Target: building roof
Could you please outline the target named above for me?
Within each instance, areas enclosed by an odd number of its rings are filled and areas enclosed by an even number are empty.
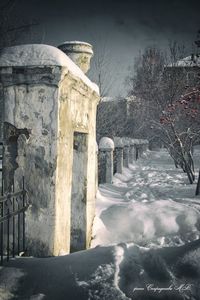
[[[175,64],[171,64],[166,67],[200,67],[200,55],[191,55],[189,56],[188,56],[182,59],[178,60]]]

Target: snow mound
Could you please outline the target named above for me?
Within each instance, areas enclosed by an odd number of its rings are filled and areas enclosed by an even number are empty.
[[[103,223],[107,230],[107,234],[103,244],[109,244],[132,241],[136,243],[145,244],[160,237],[166,236],[171,237],[169,236],[180,235],[182,240],[187,240],[191,232],[197,232],[199,235],[200,214],[193,208],[168,200],[161,200],[153,202],[133,203],[117,205],[112,206],[102,212],[101,217]],[[100,240],[103,240],[102,235]],[[109,233],[109,239],[108,236],[108,231]]]
[[[153,299],[162,300],[166,299],[181,300],[190,299],[199,300],[199,294],[200,290],[198,285],[200,272],[199,264],[200,252],[200,240],[178,247],[171,247],[159,249],[150,249],[145,247],[141,247],[133,243],[121,243],[112,248],[113,257],[112,262],[105,264],[99,265],[97,269],[91,274],[88,280],[82,281],[77,278],[77,285],[87,291],[89,300],[93,299],[98,300],[102,299],[109,300],[128,300],[132,299],[137,300],[145,299],[148,300]]]
[[[115,276],[115,266],[112,264],[106,264],[108,265],[103,265],[98,267],[96,271],[92,274],[90,280],[86,281],[77,281],[78,286],[82,287],[83,289],[87,290],[88,296],[88,300],[103,300],[101,299],[110,300],[128,300],[128,299],[122,291],[116,287],[114,280],[113,280]]]

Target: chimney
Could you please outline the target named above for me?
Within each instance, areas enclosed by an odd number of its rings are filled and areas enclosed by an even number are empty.
[[[67,41],[57,47],[64,52],[84,73],[87,73],[90,67],[90,62],[91,58],[93,55],[92,45],[88,43],[84,42],[76,41]]]

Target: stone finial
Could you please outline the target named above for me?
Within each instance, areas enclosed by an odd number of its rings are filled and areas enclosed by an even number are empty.
[[[113,140],[107,137],[103,137],[103,139],[102,137],[99,143],[99,149],[103,150],[103,149],[107,150],[111,149],[109,150],[114,150],[114,144]]]
[[[98,179],[99,177],[99,183],[112,183],[113,175],[113,157],[114,143],[111,138],[106,137],[104,137],[100,139],[99,148],[98,162],[99,168],[99,174]]]
[[[123,143],[122,138],[118,137],[114,137],[114,143],[115,147],[119,148],[123,148],[124,144]]]
[[[57,47],[64,52],[75,64],[79,66],[79,68],[84,72],[82,73],[87,73],[90,67],[90,62],[91,58],[93,55],[92,45],[88,43],[84,42],[76,41],[67,41]]]

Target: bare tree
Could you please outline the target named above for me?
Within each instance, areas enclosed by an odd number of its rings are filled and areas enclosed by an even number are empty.
[[[133,116],[133,119],[137,125],[136,131],[134,132],[135,136],[140,137],[142,136],[152,140],[157,136],[157,132],[153,130],[151,124],[152,120],[159,120],[159,116],[164,107],[163,95],[162,82],[163,74],[165,63],[165,56],[163,52],[158,48],[153,46],[154,47],[147,47],[143,53],[139,53],[138,57],[136,57],[134,67],[130,75],[126,78],[126,83],[128,87],[128,96],[134,96],[136,99],[135,103],[137,107]]]
[[[111,90],[116,77],[114,70],[112,68],[112,56],[108,46],[108,44],[105,40],[99,39],[97,45],[98,43],[98,46],[95,50],[95,54],[93,59],[92,61],[91,68],[89,74],[89,78],[90,76],[95,83],[99,86],[101,99],[104,97],[108,96],[111,94]]]
[[[139,114],[135,114],[135,120],[137,120],[138,130],[143,136],[149,139],[159,139],[164,143],[175,163],[175,165],[181,167],[187,174],[191,184],[194,180],[194,166],[192,156],[192,148],[195,142],[199,137],[199,124],[194,121],[195,113],[199,113],[198,91],[196,97],[193,89],[197,87],[197,81],[194,75],[192,82],[188,80],[188,70],[181,66],[177,65],[177,61],[185,56],[185,47],[174,42],[169,44],[169,50],[168,55],[155,47],[148,47],[136,60],[134,74],[128,78],[129,90],[129,94],[136,96],[139,107]],[[193,87],[192,91],[187,89]]]
[[[195,196],[200,195],[200,169],[199,171],[197,184],[196,191],[195,195],[196,194],[197,195]]]
[[[177,100],[173,104],[169,104],[163,112],[160,119],[161,129],[164,134],[166,147],[173,158],[176,166],[180,166],[187,175],[190,183],[193,183],[195,178],[194,171],[194,164],[192,154],[193,145],[200,139],[200,124],[199,120],[200,116],[200,107],[199,102],[200,96],[200,92],[198,88],[192,88],[183,95]]]

